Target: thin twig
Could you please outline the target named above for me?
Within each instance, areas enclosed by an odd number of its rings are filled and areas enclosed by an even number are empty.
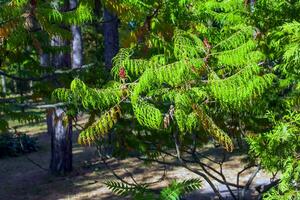
[[[223,156],[222,160],[219,164],[220,170],[220,175],[224,182],[225,183],[226,183],[225,185],[230,193],[234,200],[238,200],[237,199],[235,195],[228,184],[228,183],[224,174],[223,173],[223,165],[226,159],[226,153],[227,152],[223,151]]]
[[[129,171],[125,166],[124,170],[130,177],[133,182],[137,185],[139,185],[133,176],[134,175],[130,172]]]
[[[242,191],[242,199],[244,199],[246,190],[248,190],[251,184],[258,173],[261,169],[261,167],[262,166],[258,165],[256,170],[251,176],[247,182],[245,186]]]
[[[251,168],[257,166],[255,165],[250,165],[248,166],[247,166],[239,172],[238,171],[237,178],[237,186],[239,186],[239,179],[241,174],[245,171]],[[240,193],[239,195],[240,190],[239,192],[240,187],[237,187],[238,199],[239,200],[240,198]]]
[[[194,156],[193,154],[194,161],[184,160],[184,161],[193,163],[197,164],[201,165],[200,166],[206,174],[218,182],[224,185],[226,185],[238,188],[242,188],[245,186],[240,186],[236,184],[224,181],[220,179],[215,176],[206,169],[207,168],[211,170],[215,173],[222,177],[222,174],[218,171],[212,167],[200,161],[200,159],[196,156],[197,151]],[[221,178],[223,179],[225,177]]]
[[[161,164],[173,166],[179,166],[183,167],[192,172],[198,175],[204,179],[210,186],[214,192],[218,197],[220,200],[224,200],[224,199],[217,188],[214,185],[210,179],[203,173],[199,171],[189,167],[183,162],[179,163],[169,162],[153,159],[144,158],[140,157],[136,157],[139,159],[145,161],[151,162],[155,162]]]
[[[99,149],[97,149],[97,151],[101,160],[109,171],[119,180],[125,184],[131,186],[136,187],[136,184],[130,183],[131,182],[126,181],[115,172],[109,165],[106,161],[105,157],[102,155]]]

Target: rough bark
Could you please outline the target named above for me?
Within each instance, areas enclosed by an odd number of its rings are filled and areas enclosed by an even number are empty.
[[[52,66],[57,67],[55,68],[70,67],[71,65],[71,57],[69,52],[60,51],[52,55],[52,60],[51,58],[52,64]],[[61,37],[57,36],[56,36],[51,39],[51,45],[52,47],[65,48],[68,46],[68,42],[64,40]]]
[[[48,131],[51,132],[51,152],[50,171],[54,174],[58,174],[63,175],[71,171],[72,171],[72,120],[67,118],[66,114],[64,112],[61,108],[56,108],[52,110],[52,115],[48,116],[47,122],[50,126],[48,127]],[[51,61],[52,65],[56,68],[71,67],[71,56],[68,50],[69,46],[69,42],[60,37],[56,36],[51,39],[51,46],[60,48],[66,50],[58,50],[58,52],[51,55]],[[69,6],[68,2],[65,2],[65,4],[62,10],[66,10]]]
[[[112,60],[114,56],[118,53],[119,49],[119,39],[118,24],[119,24],[117,16],[106,9],[104,9],[104,17],[103,17],[105,22],[103,25],[104,46],[104,60],[106,68],[109,72],[112,67]]]
[[[71,27],[72,36],[71,53],[71,60],[72,68],[80,68],[83,64],[83,42],[82,38],[81,29],[79,26],[73,25]],[[70,0],[69,2],[71,10],[77,7],[78,1],[76,0]]]
[[[51,153],[50,170],[53,174],[62,175],[72,171],[72,120],[67,118],[65,112],[60,108],[56,108],[53,110],[48,110],[47,119],[48,132],[50,133],[51,137]],[[59,53],[52,55],[52,62],[53,66],[57,68],[66,67],[70,67],[70,53],[59,52]],[[68,44],[60,38],[53,38],[50,44],[54,45],[63,46]]]
[[[52,114],[52,119],[51,123],[53,128],[51,132],[51,154],[50,169],[53,174],[63,175],[67,173],[72,171],[72,124],[71,119],[68,118],[62,108],[54,108]]]

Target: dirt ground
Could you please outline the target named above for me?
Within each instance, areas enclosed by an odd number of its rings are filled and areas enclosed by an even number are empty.
[[[50,136],[45,133],[45,128],[43,124],[33,126],[19,127],[19,130],[28,132],[32,135],[38,137],[39,151],[24,156],[14,157],[0,159],[0,200],[95,200],[109,200],[126,199],[126,198],[114,196],[103,183],[108,180],[115,180],[115,178],[107,168],[100,162],[95,153],[95,149],[91,147],[82,147],[74,142],[73,152],[74,156],[74,172],[66,177],[55,177],[50,175],[48,171],[40,168],[33,164],[29,159],[39,164],[43,168],[48,169],[50,158]],[[150,182],[157,180],[162,176],[163,172],[162,166],[146,166],[138,160],[132,159],[126,159],[119,162],[110,159],[109,164],[121,177],[128,177],[128,171],[131,171],[137,181]],[[236,173],[245,167],[241,160],[243,156],[234,154],[228,158],[224,168],[224,173],[230,182],[236,183]],[[166,179],[154,185],[155,188],[162,188],[174,179],[184,180],[190,178],[199,178],[198,176],[182,168],[169,168]],[[188,195],[185,199],[189,200],[208,199],[213,199],[212,191],[208,184],[203,181],[203,188]],[[260,172],[255,179],[253,186],[269,182],[269,176],[262,172]],[[254,171],[253,169],[244,174],[241,180],[241,184],[245,183]],[[226,187],[214,182],[225,197],[227,193]],[[211,154],[209,147],[203,149],[208,155]],[[253,192],[246,198],[252,199]],[[218,152],[213,153],[218,155]],[[212,165],[212,163],[206,163]]]

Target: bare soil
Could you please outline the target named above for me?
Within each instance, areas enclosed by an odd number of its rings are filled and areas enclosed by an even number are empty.
[[[51,175],[47,170],[49,166],[50,156],[50,136],[45,133],[45,126],[42,123],[34,128],[30,125],[26,127],[19,127],[19,130],[28,132],[33,136],[38,137],[39,151],[17,157],[9,157],[0,159],[0,200],[83,200],[109,200],[126,199],[126,198],[115,196],[103,183],[108,180],[115,180],[115,178],[111,173],[99,160],[96,155],[94,147],[82,147],[74,142],[73,152],[74,156],[74,172],[65,177],[56,177]],[[110,159],[108,164],[122,177],[127,177],[129,181],[129,171],[133,174],[136,181],[147,182],[158,181],[163,174],[163,166],[155,165],[148,166],[135,159],[131,158],[118,161]],[[232,154],[227,160],[223,168],[224,173],[229,182],[236,183],[236,175],[245,165],[242,161],[243,155]],[[190,178],[199,178],[198,176],[182,168],[168,168],[167,178],[153,185],[154,188],[161,188],[165,186],[174,179],[184,180]],[[206,182],[203,180],[203,188],[185,197],[187,200],[210,199],[215,199],[212,191]],[[255,179],[251,189],[255,186],[269,181],[269,176],[261,171]],[[212,158],[218,157],[220,152],[212,150],[210,145],[202,151]],[[246,172],[240,182],[244,185],[255,169]],[[225,197],[228,193],[226,187],[213,181]],[[252,189],[247,195],[247,199],[253,199],[256,194]],[[32,163],[31,160],[39,164],[43,169]],[[216,167],[214,163],[205,162],[210,165]],[[73,139],[76,141],[76,134]]]

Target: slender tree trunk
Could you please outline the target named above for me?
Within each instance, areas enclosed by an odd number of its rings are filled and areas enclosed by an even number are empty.
[[[51,156],[50,169],[53,174],[56,174],[63,175],[71,171],[72,171],[72,123],[71,119],[68,118],[62,108],[56,108],[55,109],[52,113],[53,113],[52,119],[52,124],[53,128],[51,140]]]
[[[71,27],[72,36],[71,55],[72,53],[71,60],[72,68],[80,68],[83,64],[83,43],[82,38],[81,29],[79,26],[73,25]],[[77,7],[78,1],[76,0],[71,0],[69,1],[70,7],[70,9],[73,9]]]
[[[257,0],[250,0],[250,9],[251,13],[253,13],[255,9],[255,1]]]
[[[47,109],[46,111],[46,115],[47,131],[47,135],[48,133],[51,137],[52,136],[53,128],[53,123],[52,125],[53,117],[53,110],[51,109]]]
[[[98,18],[99,20],[103,15],[101,7],[102,8],[101,2],[98,0],[94,0],[94,14],[95,18],[94,19]],[[103,33],[103,24],[97,23],[97,20],[94,21],[95,31],[98,33]],[[96,42],[98,42],[97,40]]]
[[[49,124],[50,125],[48,129],[51,133],[51,156],[50,169],[53,174],[59,174],[63,175],[71,171],[72,171],[72,120],[68,119],[64,111],[60,108],[56,108],[52,110],[52,115],[48,116]],[[69,52],[63,51],[59,51],[51,56],[51,60],[52,64],[55,68],[71,67],[71,57]],[[66,48],[69,47],[69,42],[64,40],[59,37],[53,37],[51,40],[51,46],[68,49]]]
[[[94,0],[94,14],[95,16],[100,17],[101,15],[101,2],[98,0]]]
[[[20,94],[20,100],[21,104],[24,104],[24,99],[25,101],[24,94],[24,88],[26,84],[26,82],[22,81],[17,81],[17,86],[19,90]],[[25,108],[23,105],[21,108],[21,112],[24,113],[25,113]]]
[[[72,44],[72,68],[80,68],[83,64],[83,52],[82,41],[81,30],[79,26],[76,26],[72,25],[71,28],[72,33],[73,37]]]
[[[18,92],[17,81],[15,80],[13,80],[13,92],[16,93]]]
[[[118,52],[119,50],[119,34],[118,29],[119,21],[117,15],[114,14],[105,8],[104,9],[103,17],[104,21],[103,27],[104,47],[104,57],[105,67],[108,72],[110,72],[113,65],[112,60]],[[112,153],[114,148],[112,145],[113,138],[114,138],[116,134],[114,132],[110,132],[105,140],[103,144],[103,149],[106,155],[106,156],[110,156]]]
[[[103,17],[105,22],[103,26],[104,44],[104,58],[106,69],[110,71],[110,70],[112,67],[112,60],[114,56],[118,53],[119,49],[119,39],[118,24],[119,24],[117,16],[106,9],[104,9],[104,17]]]
[[[52,109],[47,109],[46,112],[46,118],[47,128],[47,132],[50,136],[51,135],[53,130],[52,121],[53,120],[52,117],[53,116]],[[45,53],[42,53],[40,56],[40,65],[43,67],[49,67],[50,62],[50,58],[49,54]]]
[[[48,126],[48,130],[51,134],[51,156],[50,169],[53,174],[59,174],[63,175],[71,171],[72,171],[72,120],[66,119],[66,115],[61,108],[55,108],[52,112],[48,113],[47,122]],[[62,52],[52,55],[52,60],[53,66],[57,68],[66,67],[70,67],[70,54]],[[57,37],[52,39],[51,44],[60,47],[66,47],[67,43],[60,38]]]
[[[69,52],[60,51],[60,52],[53,54],[52,57],[51,62],[52,60],[52,66],[54,66],[56,68],[70,67],[71,65],[71,57]],[[57,36],[56,36],[51,39],[51,45],[52,47],[65,48],[68,46],[69,42],[64,40],[61,37]]]
[[[29,91],[30,95],[33,95],[34,91],[33,93],[33,81],[29,81]]]
[[[55,108],[52,112],[48,112],[47,115],[48,131],[51,132],[51,156],[50,169],[53,174],[65,174],[72,171],[72,120],[67,117],[64,111],[60,108]],[[60,52],[52,57],[52,62],[55,67],[68,66],[68,67],[77,68],[82,66],[83,59],[82,52],[82,39],[81,34],[80,27],[76,26],[71,26],[72,36],[73,34],[71,50],[72,56],[69,56],[64,53]],[[51,42],[52,46],[66,46],[67,43],[60,38],[53,38]],[[77,6],[77,0],[69,0],[71,10]]]
[[[53,116],[52,109],[47,109],[46,112],[46,118],[47,128],[47,132],[50,136],[51,135],[53,130],[52,121],[53,120],[52,117]],[[42,53],[40,56],[40,65],[43,67],[49,67],[50,63],[50,57],[48,53]]]
[[[53,112],[52,114],[52,109],[47,109],[46,112],[46,118],[47,128],[47,132],[50,136],[51,135],[53,130],[52,121],[53,119],[52,118]],[[49,54],[43,53],[44,54],[40,55],[40,65],[43,67],[48,67],[50,62],[50,58]]]
[[[4,74],[3,76],[2,74],[1,79],[2,91],[3,95],[6,95],[7,91],[6,86],[6,82]]]
[[[50,63],[50,58],[49,54],[45,53],[42,53],[42,55],[40,55],[40,65],[43,67],[48,67]]]

